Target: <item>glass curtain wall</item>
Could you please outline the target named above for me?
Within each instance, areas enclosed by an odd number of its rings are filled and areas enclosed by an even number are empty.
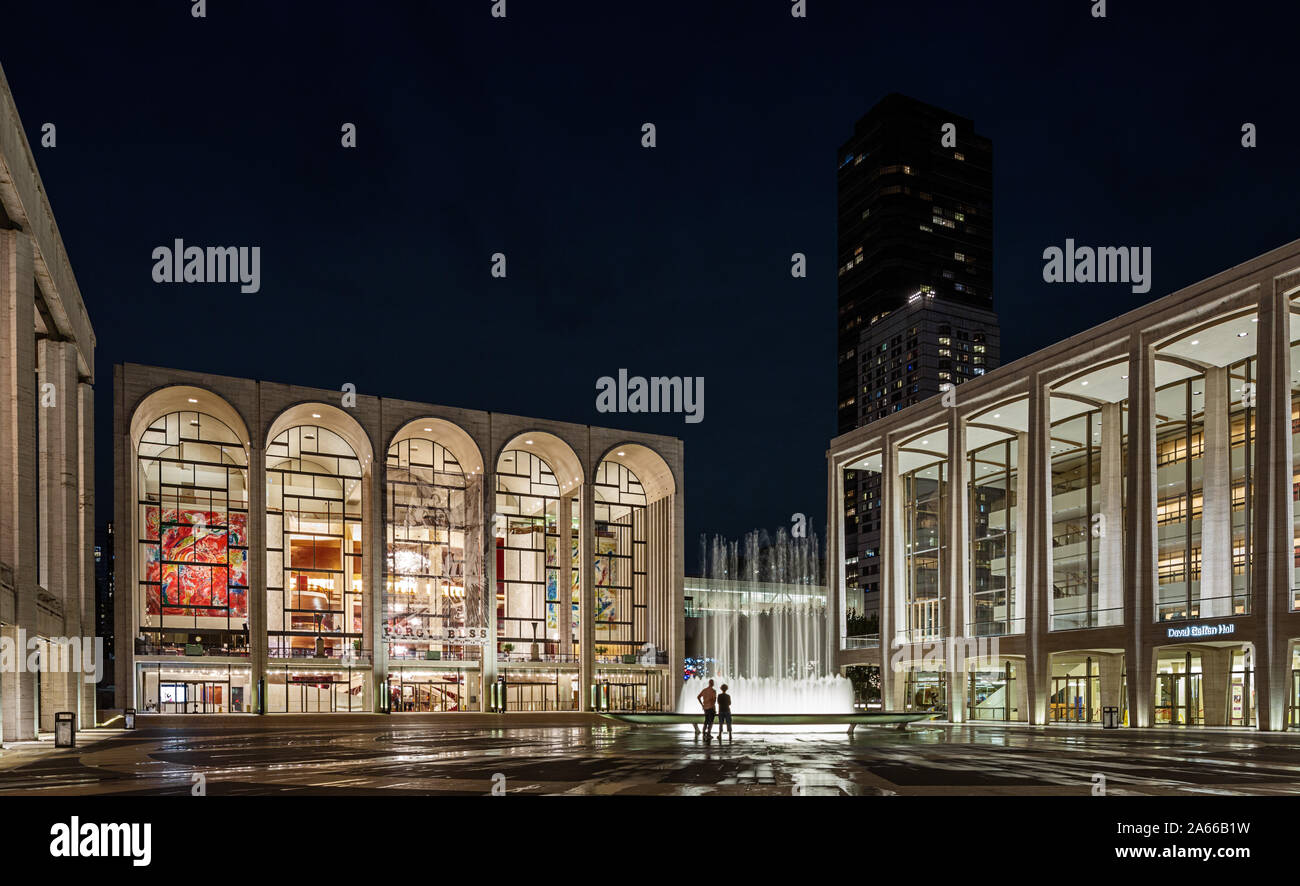
[[[974,637],[1024,633],[1024,620],[1015,616],[1016,488],[1017,442],[1014,438],[984,447],[969,454],[968,475],[971,479],[969,495],[971,545],[971,599],[970,630]]]
[[[361,465],[352,448],[336,433],[320,426],[297,426],[284,431],[273,440],[267,449],[267,544],[268,654],[273,658],[342,658],[362,651],[365,599],[362,560]],[[318,700],[305,710],[330,710]]]
[[[1156,394],[1156,412],[1159,417],[1156,432],[1158,557],[1157,620],[1187,619],[1194,617],[1199,608],[1201,565],[1201,522],[1203,502],[1204,411],[1205,407],[1203,375],[1162,387]]]
[[[1229,414],[1232,512],[1232,604],[1229,611],[1236,615],[1249,612],[1250,576],[1253,550],[1251,516],[1254,498],[1255,398],[1257,390],[1256,360],[1251,358],[1229,367],[1229,387],[1231,398]]]
[[[1052,494],[1052,548],[1053,586],[1051,626],[1053,630],[1067,630],[1094,626],[1098,623],[1100,546],[1098,533],[1094,533],[1095,516],[1101,514],[1101,443],[1100,410],[1094,410],[1053,425],[1051,430]]]
[[[946,490],[947,463],[940,462],[906,473],[903,478],[906,630],[910,642],[941,638],[943,630],[943,608],[945,600],[941,592],[940,572],[945,541],[942,529]]]
[[[506,659],[574,662],[578,661],[579,628],[579,503],[575,496],[570,507],[571,524],[567,551],[562,552],[559,528],[560,487],[549,465],[528,451],[510,450],[501,454],[496,471],[496,512],[504,517],[496,528],[497,587],[496,591],[499,655]],[[569,587],[562,588],[564,573],[561,557],[569,557]]]
[[[468,642],[467,626],[481,627],[481,618],[469,619],[466,587],[467,509],[467,479],[459,463],[443,445],[427,438],[408,438],[392,444],[387,455],[386,534],[386,582],[382,632],[390,660],[479,660],[482,647]],[[413,710],[447,709],[446,705],[430,707],[419,701]]]
[[[593,485],[594,501],[594,607],[596,642],[607,649],[605,655],[617,659],[638,654],[647,640],[647,566],[645,509],[647,496],[635,474],[622,464],[604,460],[598,467]],[[548,605],[548,634],[552,631],[552,605]]]
[[[137,463],[137,545],[141,636],[139,654],[185,654],[248,655],[248,488],[247,453],[240,438],[223,422],[199,412],[174,412],[156,419],[140,436]]]

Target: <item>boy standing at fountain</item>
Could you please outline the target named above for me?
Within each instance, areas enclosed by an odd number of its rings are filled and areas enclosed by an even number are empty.
[[[731,696],[728,693],[728,688],[727,684],[722,684],[721,689],[721,694],[717,695],[719,738],[721,739],[723,726],[725,725],[727,729],[728,737],[732,738]]]
[[[715,708],[717,694],[713,687],[714,680],[710,679],[707,686],[697,695],[697,699],[701,704],[704,710],[704,735],[706,739],[710,736],[711,727],[716,713]]]

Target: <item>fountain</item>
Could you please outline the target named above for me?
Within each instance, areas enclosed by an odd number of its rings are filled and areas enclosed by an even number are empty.
[[[760,529],[746,534],[742,544],[715,537],[711,543],[701,538],[701,563],[706,577],[713,579],[710,592],[697,608],[704,665],[701,673],[685,682],[676,708],[680,714],[698,714],[696,696],[711,677],[717,686],[727,683],[736,712],[771,714],[836,714],[853,712],[852,682],[832,672],[834,656],[817,535],[793,539],[781,528],[773,538]]]

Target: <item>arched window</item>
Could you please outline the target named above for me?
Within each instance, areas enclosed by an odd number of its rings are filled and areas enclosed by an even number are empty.
[[[467,571],[474,572],[467,559],[469,515],[468,480],[460,464],[446,447],[431,439],[417,437],[400,440],[390,447],[387,458],[386,521],[386,564],[387,578],[382,631],[390,659],[427,659],[432,651],[441,659],[478,659],[481,647],[464,643],[466,627],[482,628],[481,602],[467,600]],[[446,699],[436,699],[434,709],[446,709]],[[474,589],[481,598],[481,585]]]
[[[506,450],[499,458],[496,474],[496,509],[502,517],[496,528],[498,635],[505,655],[511,655],[503,646],[507,643],[521,651],[535,643],[545,643],[543,654],[548,660],[575,661],[578,638],[579,569],[577,528],[562,533],[559,521],[561,486],[548,463],[536,455],[522,450]],[[578,504],[570,500],[570,526],[577,527]],[[564,557],[569,558],[569,587],[563,588]],[[567,553],[561,534],[568,538]]]
[[[248,589],[248,490],[247,453],[237,434],[221,421],[203,413],[183,411],[166,414],[152,423],[141,435],[137,452],[137,471],[140,631],[152,651],[187,652],[200,645],[206,652],[236,654],[247,651]]]
[[[364,627],[365,592],[362,569],[361,465],[356,453],[339,434],[318,425],[301,425],[284,430],[267,448],[267,542],[268,654],[273,658],[344,658],[361,649]]]
[[[597,643],[607,647],[606,656],[637,655],[647,640],[647,569],[645,512],[647,495],[635,474],[623,464],[607,460],[599,464],[593,485],[594,503],[594,619]]]

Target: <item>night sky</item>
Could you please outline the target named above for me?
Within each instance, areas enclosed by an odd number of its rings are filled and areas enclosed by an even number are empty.
[[[700,534],[786,525],[795,511],[825,523],[825,451],[835,431],[836,153],[859,117],[888,92],[902,92],[971,118],[995,146],[995,305],[1001,316],[1004,363],[1300,236],[1300,139],[1293,46],[1298,14],[1264,2],[1108,2],[1106,20],[1091,17],[1092,0],[956,3],[807,0],[808,18],[792,19],[788,0],[695,0],[691,2],[508,0],[508,18],[491,18],[492,0],[354,3],[207,2],[207,19],[192,18],[189,0],[118,3],[12,3],[3,10],[0,53],[97,335],[98,521],[111,516],[112,364],[129,361],[336,389],[350,381],[360,392],[676,435],[685,440],[688,569]],[[179,236],[192,244],[261,246],[262,290],[249,296],[232,285],[155,285],[150,252]],[[1152,246],[1153,290],[1136,296],[1127,285],[1045,285],[1042,251],[1070,236],[1081,244]],[[602,415],[595,411],[595,380],[625,367],[631,374],[705,377],[705,421],[687,425],[680,415]],[[39,148],[41,123],[57,124],[57,148]],[[809,277],[791,278],[790,255],[807,253]],[[490,255],[507,254],[508,279],[490,277]],[[342,123],[357,124],[358,148],[340,147]],[[1257,124],[1259,147],[1241,148],[1242,123]],[[641,148],[642,123],[657,125],[658,147]]]

